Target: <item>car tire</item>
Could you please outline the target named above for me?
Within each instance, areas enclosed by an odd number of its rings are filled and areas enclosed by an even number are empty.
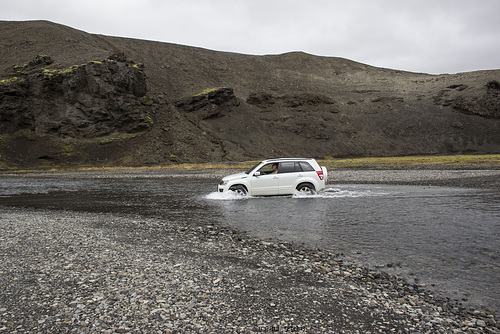
[[[230,190],[237,193],[239,195],[246,196],[247,194],[247,190],[244,186],[240,185],[234,185],[236,186],[232,186],[228,189]]]
[[[303,194],[312,195],[316,194],[315,187],[310,183],[301,183],[296,188],[299,193]]]

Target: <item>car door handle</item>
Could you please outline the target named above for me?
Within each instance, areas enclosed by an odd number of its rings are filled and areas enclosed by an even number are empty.
[[[304,175],[303,174],[299,174],[298,177],[303,177]]]

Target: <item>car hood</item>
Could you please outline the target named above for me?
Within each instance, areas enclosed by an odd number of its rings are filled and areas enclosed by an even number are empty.
[[[249,175],[245,173],[239,173],[235,174],[229,175],[223,178],[224,181],[230,181],[238,179],[243,179],[248,177]]]

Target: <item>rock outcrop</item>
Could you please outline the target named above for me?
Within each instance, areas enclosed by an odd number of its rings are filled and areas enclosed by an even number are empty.
[[[318,108],[325,107],[335,113],[333,106],[336,102],[334,100],[326,96],[315,94],[306,93],[290,95],[289,93],[281,96],[275,96],[272,94],[264,92],[257,92],[255,93],[251,93],[246,100],[248,104],[256,106],[262,109],[287,108],[313,107]]]
[[[449,106],[458,111],[467,114],[473,114],[485,117],[496,118],[500,118],[500,83],[497,81],[491,81],[478,89],[474,89],[466,90],[470,87],[466,85],[452,85],[441,91],[435,98],[436,105]]]
[[[52,59],[48,56],[40,56],[23,66],[14,66],[12,77],[0,82],[0,133],[11,133],[22,129],[33,131],[37,136],[48,135],[76,138],[90,138],[108,135],[116,132],[135,133],[147,130],[151,127],[153,121],[148,112],[148,107],[140,103],[147,94],[146,79],[143,65],[127,62],[123,57],[113,56],[101,61],[94,61],[64,69],[56,69],[48,66],[52,64]]]
[[[460,96],[455,99],[452,104],[452,107],[460,111],[473,113],[485,117],[500,118],[500,84],[496,81],[491,81],[484,87],[485,93],[481,96]]]
[[[195,112],[203,120],[213,118],[224,117],[224,111],[239,105],[239,100],[235,97],[233,88],[215,88],[206,90],[189,97],[184,98],[176,102],[175,106],[186,112]]]

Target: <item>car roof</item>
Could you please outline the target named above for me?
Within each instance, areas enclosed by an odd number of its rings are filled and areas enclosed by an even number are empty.
[[[273,159],[268,159],[261,161],[264,163],[278,162],[285,161],[298,161],[315,160],[312,158],[275,158]]]

